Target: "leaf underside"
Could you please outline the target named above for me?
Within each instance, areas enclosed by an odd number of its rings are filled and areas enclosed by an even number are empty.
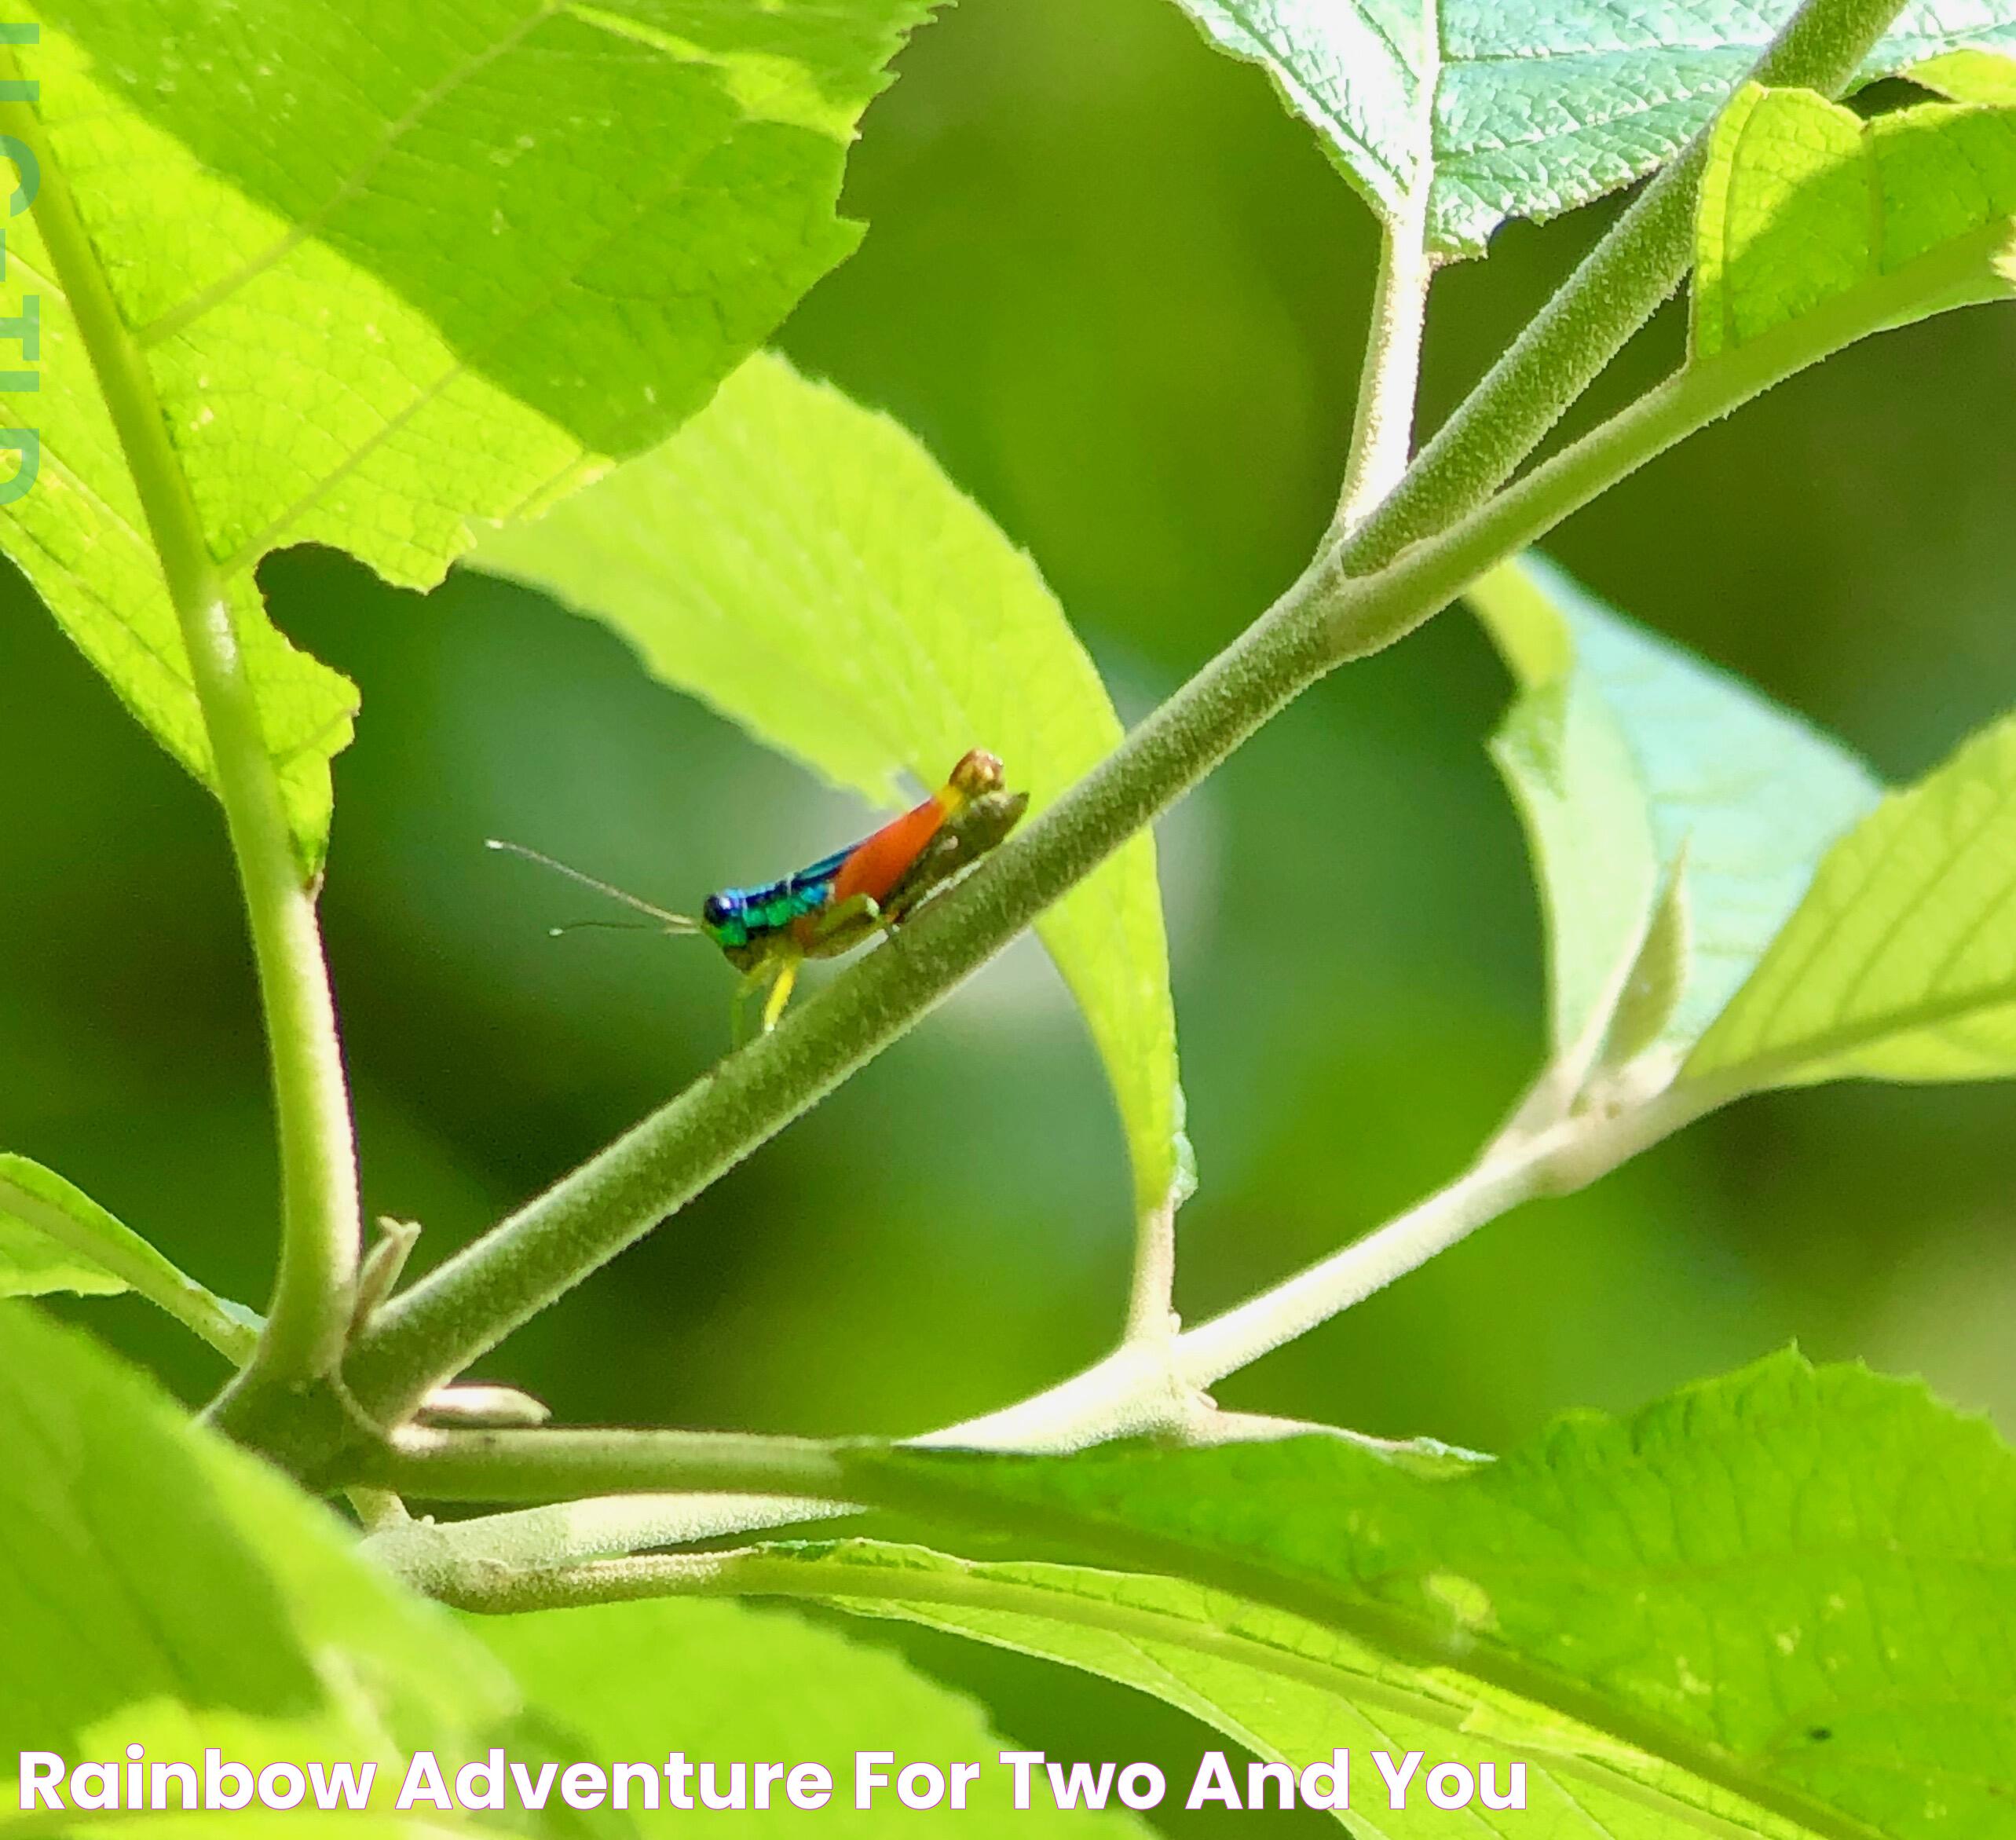
[[[1565,1055],[1603,1015],[1646,929],[1661,878],[1681,874],[1687,921],[1678,996],[1656,1033],[1660,1046],[1682,1051],[1714,1020],[1797,905],[1827,847],[1878,801],[1881,790],[1870,771],[1844,748],[1745,683],[1616,613],[1538,553],[1528,553],[1473,583],[1467,595],[1512,670],[1520,692],[1492,746],[1524,821],[1547,915],[1555,1052]]]
[[[2016,1075],[2016,718],[2008,718],[1974,737],[1918,785],[1893,795],[1839,843],[1823,863],[1808,894],[1741,991],[1697,1046],[1684,1069],[1686,1077],[1742,1088],[1858,1077],[1914,1081],[1997,1078]]]

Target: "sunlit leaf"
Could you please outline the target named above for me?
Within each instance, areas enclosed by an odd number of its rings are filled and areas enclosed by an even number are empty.
[[[2016,1073],[2016,719],[2006,719],[1974,738],[1918,785],[1893,795],[1838,843],[1763,960],[1686,1063],[1685,1077],[1739,1090],[1855,1076],[1912,1081],[2004,1077]]]
[[[1105,1814],[1052,1813],[1041,1798],[1030,1812],[1013,1810],[997,1753],[1014,1745],[989,1729],[980,1707],[909,1668],[901,1659],[777,1611],[752,1611],[733,1604],[655,1600],[470,1620],[466,1626],[507,1663],[532,1703],[526,1725],[569,1758],[663,1760],[669,1743],[694,1761],[717,1760],[713,1783],[724,1794],[733,1780],[719,1760],[821,1762],[831,1773],[832,1798],[815,1811],[794,1810],[782,1786],[773,1787],[767,1811],[754,1806],[721,1816],[743,1832],[796,1834],[813,1827],[848,1839],[944,1826],[986,1840],[1030,1835],[1147,1836],[1152,1830],[1115,1805]],[[855,1808],[855,1754],[895,1750],[887,1775],[910,1761],[982,1763],[964,1812],[906,1809],[892,1787],[875,1791],[869,1809]],[[665,1805],[653,1815],[631,1803],[627,1818],[642,1834],[683,1830],[697,1817]]]
[[[904,430],[765,354],[745,364],[706,411],[670,441],[529,524],[503,529],[478,547],[473,564],[542,588],[624,635],[655,677],[701,697],[769,742],[884,807],[909,802],[913,785],[935,786],[969,747],[992,748],[1038,810],[1113,748],[1121,730],[1099,677],[1036,569]],[[1166,951],[1151,837],[1141,832],[1046,914],[1037,928],[1084,1011],[1115,1090],[1134,1161],[1139,1208],[1158,1208],[1187,1180]]]
[[[1493,230],[1507,218],[1546,219],[1629,184],[1671,158],[1710,119],[1795,9],[1795,0],[1677,0],[1657,6],[1586,0],[1178,0],[1220,47],[1264,66],[1290,107],[1316,129],[1333,159],[1383,217],[1402,215],[1411,193],[1425,187],[1429,246],[1447,255],[1476,255]],[[1963,47],[2016,47],[2016,5],[1992,0],[1966,13],[1928,0],[1906,6],[1862,70],[1864,81]]]
[[[243,1308],[218,1297],[176,1268],[163,1254],[64,1179],[24,1157],[0,1152],[0,1296],[66,1293],[103,1296],[138,1289],[235,1360],[247,1356],[258,1334],[258,1319]]]
[[[387,1758],[387,1743],[464,1747],[515,1704],[509,1679],[437,1608],[417,1601],[354,1553],[353,1540],[324,1505],[187,1419],[149,1385],[75,1333],[53,1327],[23,1304],[0,1304],[0,1422],[6,1427],[6,1461],[0,1465],[0,1627],[5,1628],[7,1663],[0,1671],[0,1755],[32,1749],[118,1758],[128,1742],[142,1742],[153,1755],[200,1759],[203,1744],[229,1745],[228,1755],[291,1760]]]
[[[1802,90],[1768,90],[1749,85],[1734,98],[1717,126],[1699,196],[1691,346],[1697,366],[1804,322],[1829,327],[1833,345],[1950,308],[2007,298],[2010,285],[1996,263],[2016,230],[2016,109],[1931,102],[1867,119]]]
[[[265,734],[303,858],[319,860],[329,818],[328,758],[347,741],[356,692],[342,678],[289,647],[267,622],[253,570],[276,547],[312,540],[348,549],[397,583],[431,584],[466,543],[466,519],[508,516],[670,431],[857,238],[832,211],[852,127],[925,0],[697,0],[668,14],[647,0],[539,7],[488,0],[446,7],[292,0],[237,9],[198,0],[41,0],[39,37],[10,51],[40,97],[2,104],[5,130],[42,148],[35,209],[8,224],[6,287],[40,300],[38,393],[13,399],[8,419],[40,431],[36,483],[0,514],[0,541],[130,708],[187,767],[207,777],[210,753],[163,570],[163,551],[218,573],[258,687]]]
[[[1038,1533],[1059,1557],[1154,1569],[1221,1594],[1260,1604],[1436,1677],[1423,1691],[1457,1700],[1478,1685],[1588,1728],[1568,1750],[1663,1791],[1695,1780],[1817,1835],[2009,1840],[2016,1820],[2005,1787],[2016,1774],[2016,1457],[1983,1421],[1954,1414],[1913,1384],[1783,1355],[1681,1392],[1621,1421],[1576,1414],[1501,1460],[1424,1461],[1341,1436],[1308,1436],[1175,1452],[1136,1444],[1045,1459],[896,1452],[874,1461],[957,1497],[964,1513]],[[1258,1638],[1295,1648],[1286,1632],[1264,1625]],[[1784,1830],[1732,1817],[1738,1833]],[[1673,1831],[1727,1831],[1698,1820]]]
[[[1495,569],[1467,591],[1520,688],[1492,747],[1524,822],[1547,916],[1555,1053],[1566,1055],[1605,1017],[1646,932],[1659,880],[1680,871],[1687,921],[1674,996],[1653,1039],[1669,1049],[1685,1049],[1719,1012],[1798,903],[1827,847],[1877,801],[1880,788],[1849,752],[1748,686],[1608,609],[1544,558],[1531,553]]]
[[[2016,104],[2016,59],[1989,52],[1964,50],[1945,54],[1912,66],[1908,73],[1912,81],[1952,101],[2007,105]]]

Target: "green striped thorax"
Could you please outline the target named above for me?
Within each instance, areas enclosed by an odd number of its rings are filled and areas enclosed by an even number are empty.
[[[765,941],[788,930],[796,921],[823,908],[830,897],[833,880],[854,847],[851,846],[792,876],[755,888],[727,888],[708,896],[700,911],[700,928],[739,968],[748,969],[760,955]]]

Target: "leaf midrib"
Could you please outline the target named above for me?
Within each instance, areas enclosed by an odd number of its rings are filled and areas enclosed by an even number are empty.
[[[954,1573],[862,1567],[858,1584],[821,1586],[816,1574],[819,1567],[849,1567],[845,1558],[799,1560],[765,1555],[774,1571],[740,1561],[723,1575],[720,1594],[814,1596],[848,1608],[847,1600],[938,1603],[1095,1628],[1133,1640],[1156,1642],[1237,1663],[1355,1703],[1361,1699],[1462,1736],[1475,1701],[1443,1701],[1217,1625],[1159,1611],[993,1577],[960,1563]],[[1600,1787],[1710,1835],[1754,1840],[1759,1826],[1745,1826],[1657,1787],[1605,1768],[1601,1759],[1520,1743],[1493,1729],[1492,1742],[1546,1773],[1560,1773]],[[1819,1827],[1810,1816],[1769,1807],[1757,1796],[1725,1781],[1714,1784],[1778,1816],[1844,1840],[1885,1840],[1877,1831],[1848,1820],[1832,1827]],[[1572,1714],[1579,1723],[1704,1780],[1715,1781],[1683,1758],[1645,1745]],[[733,1582],[745,1569],[755,1577],[775,1582]],[[1519,1696],[1544,1706],[1549,1700],[1526,1691]],[[1472,1673],[1462,1663],[1444,1660],[1440,1665]],[[813,1572],[809,1586],[792,1574]]]
[[[1455,1669],[1682,1770],[1827,1840],[1893,1840],[1893,1837],[1793,1787],[1759,1776],[1750,1764],[1724,1751],[1710,1739],[1677,1730],[1655,1714],[1606,1698],[1594,1682],[1560,1673],[1511,1648],[1491,1645],[1392,1604],[1367,1601],[1319,1575],[1279,1568],[1085,1508],[1011,1495],[961,1480],[955,1469],[872,1458],[844,1483],[848,1497],[939,1519],[946,1517],[1061,1542],[1126,1571],[1165,1575],[1275,1608],[1318,1626],[1334,1629],[1404,1664]]]

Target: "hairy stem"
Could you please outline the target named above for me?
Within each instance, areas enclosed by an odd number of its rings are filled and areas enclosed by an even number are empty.
[[[345,1377],[363,1410],[383,1424],[403,1417],[432,1385],[463,1367],[782,1129],[912,1025],[1129,836],[1191,787],[1324,669],[1329,638],[1310,609],[1319,584],[1308,577],[1062,799],[1027,823],[949,897],[930,904],[906,927],[903,952],[878,951],[561,1181],[381,1310],[353,1350]]]
[[[1143,1213],[1138,1223],[1125,1338],[1126,1343],[1152,1342],[1165,1345],[1175,1332],[1174,1290],[1176,1260],[1174,1203],[1169,1202]]]
[[[283,1235],[276,1288],[263,1334],[236,1386],[295,1385],[329,1374],[338,1363],[349,1321],[360,1231],[352,1121],[313,891],[303,883],[238,634],[144,359],[121,313],[35,108],[24,102],[0,104],[5,130],[28,147],[41,168],[34,215],[105,402],[139,497],[187,653],[247,913],[268,1044],[283,1172]]]
[[[1410,200],[1407,210],[1382,223],[1379,263],[1346,468],[1334,528],[1338,535],[1348,535],[1399,483],[1408,468],[1429,293],[1434,266],[1425,247],[1426,188],[1421,186]]]
[[[1391,1222],[1180,1338],[1174,1352],[1176,1375],[1186,1387],[1206,1388],[1367,1298],[1484,1226],[1529,1199],[1580,1188],[1691,1122],[1708,1107],[1683,1088],[1615,1118],[1574,1117],[1529,1139],[1495,1146],[1465,1175]]]

